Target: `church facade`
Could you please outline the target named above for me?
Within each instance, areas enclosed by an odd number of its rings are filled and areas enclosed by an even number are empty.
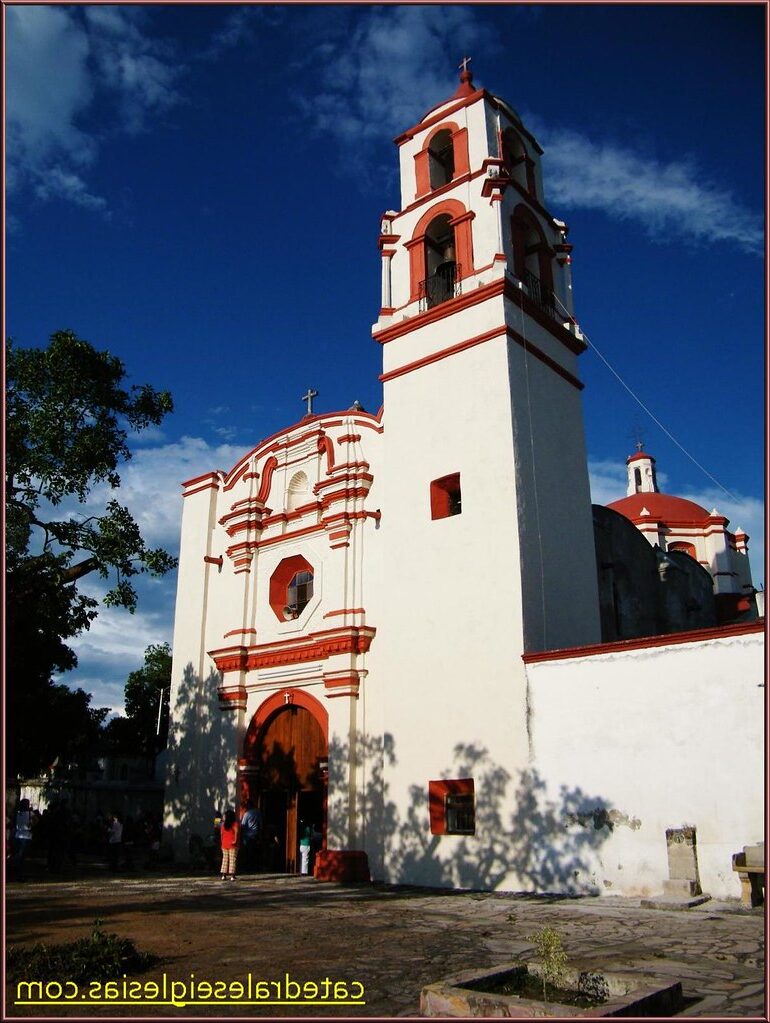
[[[706,811],[717,828],[706,784],[685,787],[701,795],[669,804],[665,780],[649,791],[648,756],[665,776],[667,758],[643,738],[671,698],[678,712],[685,691],[695,699],[702,662],[716,663],[711,706],[751,699],[740,733],[724,733],[745,751],[743,796],[712,843],[707,883],[728,893],[738,889],[720,857],[762,837],[761,624],[736,625],[728,637],[688,633],[668,646],[604,644],[577,362],[586,345],[574,316],[567,227],[545,208],[540,147],[511,106],[474,83],[465,69],[455,94],[398,137],[402,209],[384,213],[379,229],[383,301],[372,333],[383,352],[383,408],[375,416],[357,406],[329,414],[309,414],[248,452],[231,469],[207,472],[183,484],[184,504],[174,642],[166,822],[182,857],[192,836],[209,832],[215,808],[252,802],[261,807],[277,870],[297,870],[299,831],[310,824],[323,836],[316,876],[496,889],[649,892],[665,877],[665,832]],[[656,686],[624,686],[653,648]],[[598,693],[630,699],[628,715],[605,711]],[[707,770],[709,751],[691,752],[687,771]],[[683,648],[689,666],[681,693],[674,691]],[[675,744],[671,770],[683,770]]]

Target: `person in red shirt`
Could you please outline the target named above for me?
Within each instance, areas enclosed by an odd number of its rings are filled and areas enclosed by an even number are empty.
[[[236,881],[236,863],[240,834],[240,826],[236,814],[231,810],[226,811],[220,830],[222,855],[221,874],[221,880]]]

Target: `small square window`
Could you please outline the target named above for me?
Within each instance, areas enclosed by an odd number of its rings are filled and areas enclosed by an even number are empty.
[[[429,811],[431,834],[475,835],[475,792],[473,779],[442,779],[429,782]]]
[[[430,482],[431,519],[438,519],[461,514],[462,508],[460,473],[458,472]]]
[[[446,834],[475,834],[475,800],[473,794],[446,794],[445,799],[445,806]]]

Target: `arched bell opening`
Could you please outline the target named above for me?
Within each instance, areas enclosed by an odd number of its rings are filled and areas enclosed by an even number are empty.
[[[312,838],[311,847],[313,854],[325,847],[328,783],[328,716],[317,700],[298,690],[286,690],[270,698],[256,713],[249,727],[244,745],[244,757],[241,763],[241,799],[243,806],[249,801],[262,812],[262,824],[257,869],[263,872],[299,872],[299,842],[304,830],[309,827]]]
[[[534,197],[536,194],[534,163],[528,154],[522,138],[511,127],[502,132],[502,156],[506,171],[513,180]]]
[[[448,214],[442,214],[435,218],[428,227],[425,234],[425,262],[426,278],[424,282],[423,296],[426,307],[431,308],[454,297],[458,280],[460,276],[456,253],[455,231]]]
[[[435,189],[451,182],[454,176],[455,166],[454,145],[451,130],[443,129],[433,136],[428,146],[429,178],[431,189]]]
[[[552,261],[553,253],[546,241],[539,224],[532,213],[522,204],[515,211],[511,221],[514,259],[514,271],[524,285],[529,296],[535,304],[557,318],[554,290]]]

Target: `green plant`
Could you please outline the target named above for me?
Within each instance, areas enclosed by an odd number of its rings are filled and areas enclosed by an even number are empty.
[[[60,981],[71,980],[77,983],[87,983],[94,980],[107,980],[119,978],[124,974],[142,972],[157,962],[158,958],[154,954],[139,951],[131,940],[101,930],[101,920],[97,919],[94,923],[90,936],[65,944],[53,945],[37,944],[30,947],[8,947],[6,956],[7,972],[10,977],[32,977],[39,981],[55,980]]]
[[[562,938],[558,931],[551,927],[546,926],[529,937],[533,943],[540,963],[543,988],[543,1000],[547,1002],[547,983],[556,987],[564,975],[567,963],[567,956],[563,949]]]

